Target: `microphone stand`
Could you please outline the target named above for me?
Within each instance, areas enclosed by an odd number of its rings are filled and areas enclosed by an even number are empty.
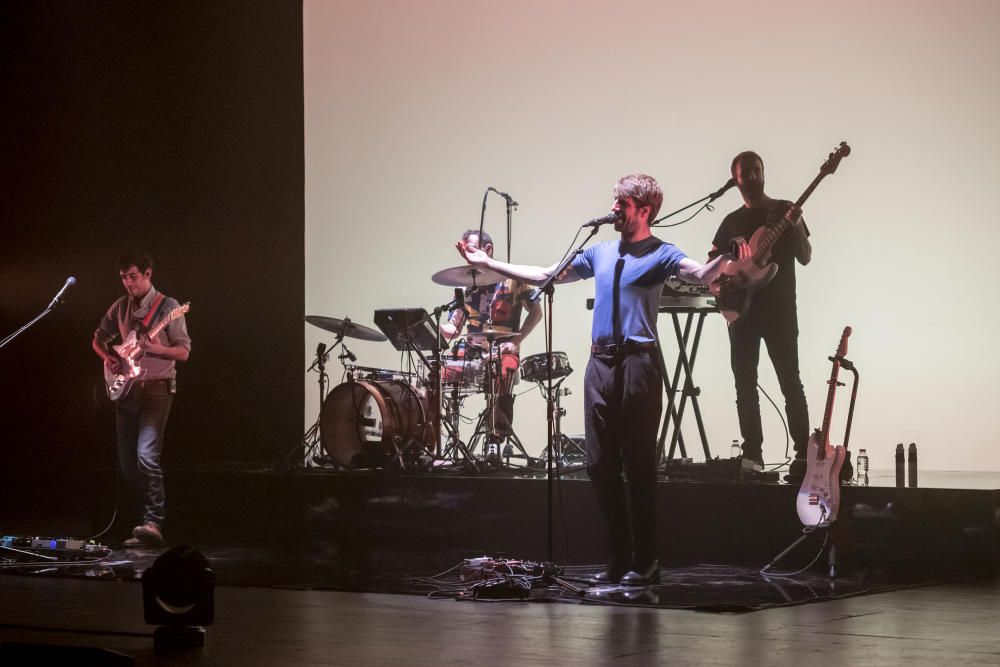
[[[30,321],[7,336],[0,342],[0,350],[22,333],[27,330],[51,312],[57,304],[62,302],[62,299],[58,299],[52,303],[38,315]]]
[[[530,299],[532,303],[536,302],[544,292],[546,296],[546,342],[547,424],[547,441],[548,451],[546,475],[547,485],[547,506],[546,510],[547,522],[547,558],[550,563],[554,562],[553,553],[553,481],[556,428],[555,402],[553,384],[552,338],[553,299],[555,280],[565,271],[587,243],[599,232],[599,226],[591,226],[589,235],[585,237],[578,247],[568,254],[546,280],[540,284],[538,290]]]
[[[302,441],[294,447],[284,456],[282,466],[288,466],[291,458],[301,451],[301,464],[295,465],[305,465],[311,460],[315,463],[331,463],[324,454],[319,455],[324,461],[317,461],[316,449],[321,446],[321,430],[322,412],[329,384],[329,379],[325,366],[331,354],[337,346],[342,344],[343,332],[337,336],[333,345],[329,347],[323,346],[317,349],[316,357],[306,371],[308,373],[316,369],[318,373],[319,395],[319,409],[316,420],[303,436]]]
[[[482,236],[484,228],[486,205],[488,196],[493,187],[488,187],[484,192],[482,203],[481,211],[481,215],[478,238],[480,245],[485,245],[482,242]]]
[[[714,201],[722,196],[731,187],[728,183],[718,190],[678,209],[655,220],[650,225],[650,227],[658,226],[662,222],[694,206],[705,202],[706,208]]]

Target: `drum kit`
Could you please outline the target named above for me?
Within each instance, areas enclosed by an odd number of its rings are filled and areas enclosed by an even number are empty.
[[[440,270],[431,277],[435,283],[456,288],[456,299],[429,312],[421,308],[375,310],[375,322],[381,331],[349,320],[310,314],[305,322],[337,336],[332,346],[320,344],[310,370],[319,373],[320,409],[318,420],[304,435],[305,465],[329,465],[342,469],[397,467],[401,469],[470,467],[476,469],[512,467],[511,458],[518,460],[517,466],[530,468],[545,463],[550,455],[547,447],[538,460],[528,456],[501,409],[502,396],[510,397],[518,377],[537,384],[547,397],[547,354],[534,354],[522,360],[502,349],[502,343],[519,341],[522,334],[494,328],[491,323],[449,347],[438,332],[440,315],[462,305],[461,289],[493,286],[504,279],[496,272],[467,265]],[[418,358],[416,369],[407,371],[356,365],[357,357],[346,346],[345,338],[390,343],[396,348]],[[570,392],[560,385],[573,372],[566,353],[552,352],[553,397],[557,421],[566,411],[557,405],[560,397]],[[466,443],[459,435],[464,399],[482,394],[487,407],[480,413],[472,436]],[[555,452],[561,463],[576,464],[582,460],[583,451],[572,440],[559,434]],[[338,347],[345,380],[330,391],[325,365]]]

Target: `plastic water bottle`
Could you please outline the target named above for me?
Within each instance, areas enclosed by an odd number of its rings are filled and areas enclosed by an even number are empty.
[[[869,486],[869,458],[865,449],[860,449],[856,460],[857,468],[855,485],[859,486]]]
[[[733,439],[731,447],[731,459],[738,459],[742,457],[742,452],[738,439]]]

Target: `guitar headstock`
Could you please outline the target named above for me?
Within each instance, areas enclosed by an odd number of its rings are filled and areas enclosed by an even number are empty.
[[[186,302],[171,310],[166,319],[169,320],[174,320],[178,318],[187,313],[190,309],[190,302]]]
[[[841,160],[850,154],[851,150],[850,146],[845,142],[841,142],[839,147],[830,154],[828,158],[821,167],[820,172],[824,175],[834,174]]]
[[[850,326],[846,326],[843,331],[837,350],[836,355],[838,357],[842,357],[846,356],[848,349],[848,339],[852,332],[852,328]]]

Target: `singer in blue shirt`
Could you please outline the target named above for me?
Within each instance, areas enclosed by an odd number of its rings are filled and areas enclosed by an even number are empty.
[[[680,249],[653,236],[649,227],[664,199],[657,180],[645,174],[630,174],[619,179],[614,187],[613,224],[621,238],[592,246],[576,258],[558,282],[567,282],[594,277],[595,289],[591,357],[586,370],[584,395],[587,470],[608,530],[610,557],[605,571],[594,577],[594,582],[641,586],[660,582],[655,529],[656,437],[662,406],[663,386],[656,346],[656,315],[663,282],[673,274],[689,282],[708,283],[718,275],[719,259],[703,265],[687,257]],[[546,280],[557,268],[508,264],[492,258],[478,249],[458,244],[458,249],[470,264],[487,267],[510,277],[538,284]],[[633,513],[629,521],[629,500]]]

